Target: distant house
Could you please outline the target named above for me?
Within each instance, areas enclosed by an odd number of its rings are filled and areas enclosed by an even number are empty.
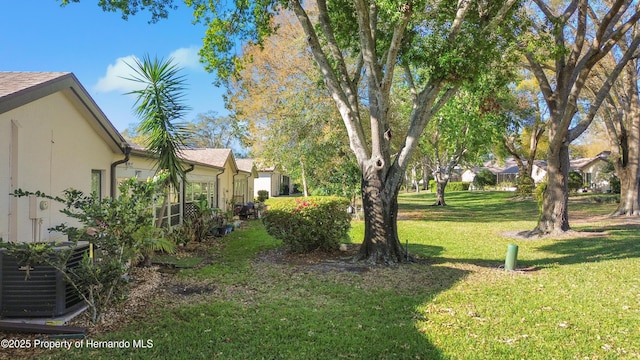
[[[180,225],[187,214],[193,211],[193,202],[203,197],[211,207],[217,207],[218,197],[217,176],[223,173],[224,167],[192,160],[184,159],[183,162],[186,169],[186,183],[182,183],[180,189],[171,188],[169,192],[169,204],[163,216],[170,226]],[[133,177],[144,179],[155,176],[157,171],[155,155],[138,145],[132,144],[130,155],[126,162],[118,165],[116,173],[118,182]],[[159,216],[159,210],[161,203],[157,203],[155,216]]]
[[[273,167],[263,168],[258,170],[258,177],[255,181],[254,194],[257,198],[259,190],[265,190],[269,192],[269,197],[276,197],[280,195],[289,195],[292,191],[289,177],[282,174],[282,170],[278,165]]]
[[[605,192],[609,190],[609,181],[602,174],[610,155],[610,151],[605,151],[592,158],[583,158],[570,160],[570,170],[579,172],[583,177],[585,185],[594,191],[598,191]],[[478,172],[486,168],[496,175],[498,185],[503,184],[515,184],[519,173],[518,166],[513,158],[507,158],[503,162],[489,161],[485,162],[482,167],[477,167],[465,170],[462,175],[463,182],[472,182]],[[532,174],[532,178],[536,184],[544,181],[547,172],[546,167],[546,162],[541,160],[536,160],[533,165]]]
[[[572,170],[576,171],[582,175],[585,186],[593,191],[602,192],[606,192],[610,191],[609,176],[602,175],[608,164],[610,155],[610,151],[604,151],[592,158],[583,158],[571,160],[570,165]]]
[[[462,174],[463,182],[467,182],[471,183],[479,172],[486,169],[492,172],[496,177],[496,182],[499,187],[501,186],[508,190],[515,190],[515,185],[520,172],[515,159],[510,157],[501,162],[494,160],[486,161],[482,167],[477,167],[470,169],[466,169]],[[546,173],[546,161],[536,160],[533,165],[532,170],[532,178],[536,184],[544,180]]]
[[[18,198],[8,195],[15,190],[42,191],[50,195],[59,196],[65,189],[75,188],[88,194],[94,192],[99,196],[110,196],[112,179],[115,175],[114,168],[125,156],[127,145],[125,141],[72,73],[50,72],[0,72],[0,183],[0,238],[12,241],[51,241],[62,239],[62,234],[47,232],[48,228],[70,220],[59,212],[61,205],[42,198]]]
[[[249,202],[253,202],[255,197],[255,181],[259,176],[259,175],[254,159],[236,159],[236,163],[238,167],[239,171],[242,176],[237,177],[234,183],[234,189],[238,189],[236,192],[238,197],[235,202],[243,204]]]
[[[181,152],[181,155],[184,159],[214,166],[223,169],[223,172],[216,176],[216,181],[217,197],[215,203],[216,207],[226,210],[233,204],[243,204],[253,200],[253,191],[254,181],[258,174],[255,169],[254,165],[250,165],[243,161],[238,162],[230,149],[219,149],[201,148],[199,149],[186,149]]]

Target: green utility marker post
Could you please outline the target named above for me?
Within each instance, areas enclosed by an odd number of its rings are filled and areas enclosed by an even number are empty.
[[[516,268],[517,256],[518,250],[518,246],[514,244],[509,244],[507,250],[505,265],[505,270],[515,270]]]

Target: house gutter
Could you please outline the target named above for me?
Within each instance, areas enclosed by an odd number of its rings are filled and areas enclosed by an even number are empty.
[[[116,190],[116,167],[121,164],[128,162],[130,158],[131,148],[132,147],[128,144],[127,144],[124,149],[125,158],[121,160],[116,161],[111,164],[110,171],[111,171],[110,176],[110,180],[111,184],[110,185],[110,195],[112,199],[115,198]]]

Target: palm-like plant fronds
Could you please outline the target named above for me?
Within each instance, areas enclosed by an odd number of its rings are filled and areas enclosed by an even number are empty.
[[[142,120],[139,126],[139,132],[147,138],[147,143],[142,145],[157,156],[157,169],[168,171],[168,180],[174,187],[178,188],[181,178],[184,178],[185,173],[178,155],[180,150],[184,145],[187,133],[185,124],[181,120],[190,108],[183,104],[184,92],[186,88],[184,75],[180,74],[181,69],[175,64],[171,58],[167,60],[155,58],[151,59],[149,55],[145,55],[142,61],[135,59],[135,65],[127,64],[135,72],[128,80],[140,83],[143,88],[129,92],[137,97],[134,107],[135,114]]]

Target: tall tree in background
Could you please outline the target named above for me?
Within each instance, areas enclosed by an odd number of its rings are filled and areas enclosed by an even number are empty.
[[[181,121],[189,108],[183,104],[185,84],[184,76],[179,73],[181,69],[172,63],[172,59],[167,60],[155,58],[145,55],[142,61],[136,59],[135,64],[128,64],[133,73],[129,79],[138,83],[143,87],[129,93],[138,96],[134,105],[135,112],[141,121],[138,128],[139,132],[146,140],[144,147],[155,155],[157,170],[167,172],[165,195],[170,185],[179,190],[181,182],[185,177],[185,172],[179,156],[180,149],[184,147],[184,140],[186,136],[185,127]],[[167,204],[167,194],[164,200],[158,219],[158,225],[161,226]]]
[[[320,0],[314,6],[295,0],[286,1],[266,0],[251,2],[237,0],[232,3],[203,0],[185,0],[194,10],[197,21],[206,21],[208,26],[200,53],[208,71],[215,71],[222,80],[238,75],[243,65],[237,43],[263,44],[265,39],[277,31],[272,15],[286,8],[293,11],[306,36],[307,44],[321,72],[324,84],[341,116],[350,145],[362,174],[361,185],[365,216],[364,238],[358,258],[375,262],[394,263],[404,261],[405,257],[397,232],[397,197],[404,176],[420,137],[432,116],[455,94],[461,83],[471,81],[504,53],[506,47],[510,46],[515,27],[522,24],[513,17],[513,9],[518,0],[472,1],[449,1],[427,0],[410,1],[340,0],[330,3]],[[391,88],[398,66],[404,68],[412,91],[413,104],[407,132],[401,134],[390,127],[389,114]],[[173,4],[171,0],[142,2],[130,0],[111,5],[128,15],[145,6],[161,10]],[[392,137],[399,137],[403,146],[396,152],[389,151]],[[365,93],[359,93],[360,85],[364,85]],[[369,111],[363,111],[363,104],[367,105]],[[311,15],[304,6],[314,10]]]
[[[545,143],[544,150],[547,144],[543,136],[545,132],[548,118],[548,110],[540,93],[536,79],[531,77],[529,72],[524,72],[524,77],[518,82],[513,90],[514,101],[509,108],[503,109],[510,114],[511,120],[509,124],[504,127],[503,142],[505,150],[515,161],[518,167],[518,192],[525,197],[532,194],[534,186],[534,181],[532,177],[534,160],[538,159],[541,143]]]
[[[530,11],[532,26],[529,40],[526,45],[525,54],[532,72],[536,78],[550,113],[547,134],[549,141],[549,149],[547,153],[547,187],[543,196],[542,212],[538,224],[530,235],[536,235],[562,232],[569,229],[568,208],[569,145],[586,130],[619,74],[635,53],[640,42],[640,34],[633,34],[626,50],[619,47],[619,41],[629,34],[640,17],[639,9],[640,3],[629,0],[616,0],[610,2],[590,2],[586,0],[575,0],[564,2],[533,0],[534,5]],[[615,54],[616,66],[598,89],[585,114],[578,118],[579,102],[585,98],[583,91],[592,70],[607,54]]]
[[[216,112],[210,111],[210,112],[198,114],[195,122],[186,123],[186,131],[190,134],[186,142],[189,147],[207,148],[236,148],[243,142],[246,135],[246,126],[244,122],[237,121],[228,116],[219,116]]]
[[[602,118],[605,125],[611,153],[611,159],[617,176],[620,180],[621,197],[619,205],[612,215],[640,216],[640,104],[639,87],[640,63],[636,57],[626,65],[623,72],[607,95],[606,100],[601,110]],[[589,87],[598,89],[607,78],[611,70],[615,68],[615,58],[610,54],[597,70],[596,78],[589,82]],[[620,43],[624,50],[629,45],[625,43],[630,39],[625,39]],[[637,25],[633,32],[637,33],[640,30]]]
[[[475,84],[465,87],[439,111],[435,119],[431,121],[421,140],[422,151],[427,159],[425,163],[429,164],[430,169],[436,183],[436,202],[432,205],[439,206],[445,206],[445,189],[455,168],[464,163],[469,164],[477,164],[483,156],[487,155],[492,149],[488,144],[499,142],[507,121],[502,110],[501,100],[505,100],[504,96],[500,96],[501,91],[506,94],[506,86],[503,90],[498,86],[493,86],[488,78],[482,78]]]
[[[236,121],[247,124],[252,155],[265,165],[280,165],[287,170],[288,175],[302,182],[302,191],[306,196],[310,192],[348,195],[340,188],[353,191],[348,169],[352,168],[353,159],[348,154],[348,144],[344,139],[344,131],[340,125],[340,116],[322,83],[322,79],[308,50],[303,32],[292,13],[284,11],[273,19],[279,25],[278,32],[265,40],[262,46],[245,46],[243,57],[252,59],[240,73],[240,77],[229,82],[226,103]]]

